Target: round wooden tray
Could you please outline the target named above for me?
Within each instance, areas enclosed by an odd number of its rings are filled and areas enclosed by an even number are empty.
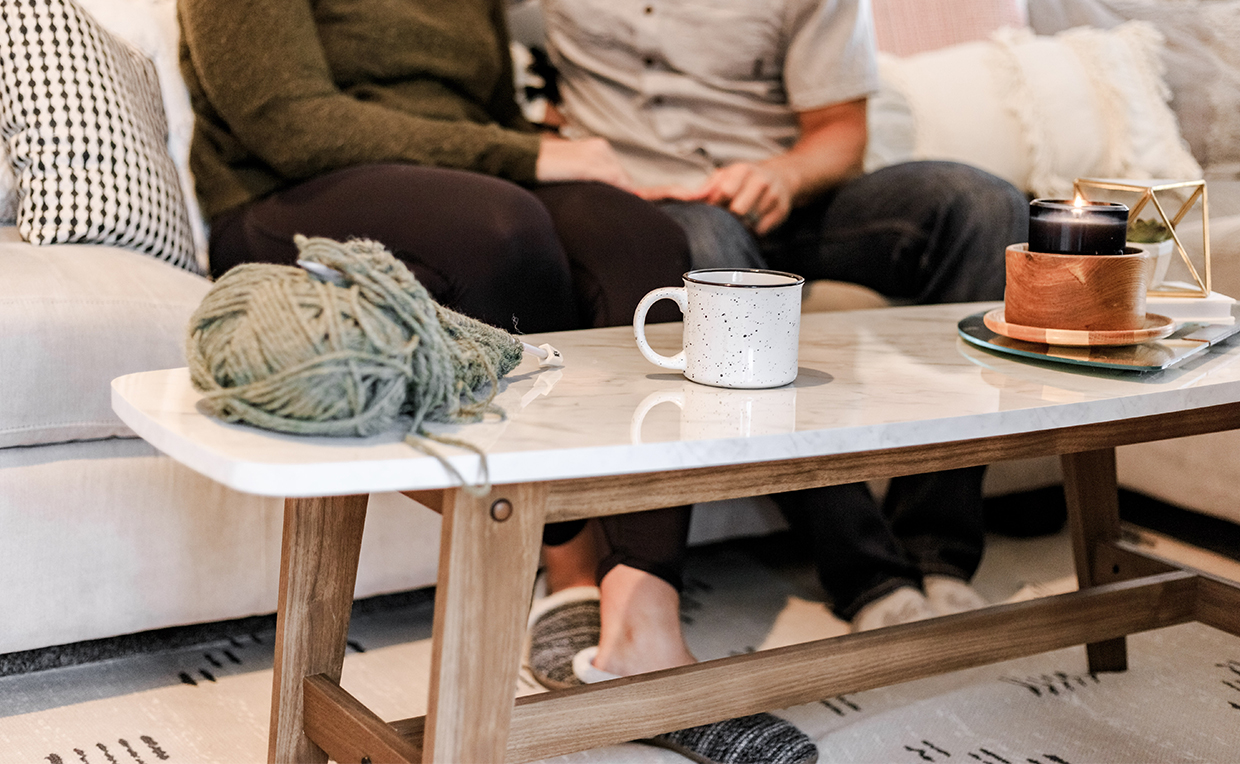
[[[1103,331],[1069,330],[1026,326],[1005,322],[1003,308],[996,308],[986,313],[983,318],[984,325],[997,334],[1014,339],[1030,342],[1064,346],[1120,346],[1137,344],[1166,337],[1174,332],[1176,325],[1173,319],[1157,314],[1146,314],[1144,327],[1134,330],[1115,330]]]

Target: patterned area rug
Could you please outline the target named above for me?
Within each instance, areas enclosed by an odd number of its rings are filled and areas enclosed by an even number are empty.
[[[1096,676],[1086,673],[1083,649],[1073,648],[794,707],[780,712],[818,740],[822,762],[983,762],[987,764],[1083,764],[1089,762],[1235,762],[1240,748],[1240,640],[1195,623],[1130,637],[1130,671]],[[227,764],[265,761],[272,633],[239,634],[199,648],[0,680],[0,696],[8,698],[8,708],[38,708],[0,719],[0,761],[98,764],[172,762]],[[691,649],[704,659],[844,633],[845,627],[824,608],[811,572],[725,545],[694,554],[683,616]],[[425,600],[396,611],[356,618],[342,680],[345,687],[384,718],[395,719],[424,713],[429,655],[430,602]],[[991,600],[1022,598],[1073,588],[1064,571],[1066,538],[1034,541],[991,545],[977,584]],[[632,743],[562,757],[553,761],[586,764],[654,764],[686,761],[670,751]],[[539,691],[523,672],[519,694]]]

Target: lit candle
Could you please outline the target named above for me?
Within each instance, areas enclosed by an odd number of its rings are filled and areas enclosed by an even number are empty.
[[[1106,255],[1123,254],[1126,242],[1128,207],[1120,203],[1087,201],[1078,196],[1074,201],[1041,199],[1031,201],[1028,251],[1055,254]]]

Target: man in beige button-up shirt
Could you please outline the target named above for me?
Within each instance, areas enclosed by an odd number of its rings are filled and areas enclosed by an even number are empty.
[[[878,87],[869,0],[542,0],[550,55],[557,68],[569,135],[606,138],[629,176],[620,183],[661,205],[689,234],[696,267],[771,266],[806,276],[861,283],[899,302],[930,303],[1001,299],[1003,292],[1005,246],[1026,238],[1028,202],[1014,187],[975,168],[944,162],[908,162],[865,175],[866,97]],[[895,479],[880,507],[863,483],[776,496],[786,515],[811,540],[816,564],[834,612],[860,630],[958,611],[984,604],[967,583],[977,569],[983,546],[981,467]],[[602,565],[600,630],[597,647],[583,643],[574,674],[590,678],[592,669],[626,675],[693,661],[680,635],[674,584],[656,572]],[[549,656],[535,639],[531,649],[532,666]],[[549,550],[549,574],[559,566],[556,550]]]
[[[856,3],[807,0],[661,2],[649,0],[544,0],[548,37],[572,133],[607,137],[637,187],[676,185],[695,190],[718,168],[742,162],[759,163],[793,150],[805,131],[804,119],[817,126],[848,130],[850,139],[864,144],[864,100],[878,85],[870,15]]]

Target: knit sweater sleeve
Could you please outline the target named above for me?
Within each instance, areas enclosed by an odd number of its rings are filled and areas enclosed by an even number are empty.
[[[540,137],[506,115],[499,115],[506,125],[422,116],[356,97],[337,88],[318,38],[313,12],[307,0],[287,0],[257,3],[246,0],[181,0],[179,10],[184,47],[206,99],[238,141],[250,152],[288,179],[307,179],[338,168],[376,162],[399,162],[471,170],[519,181],[533,181]]]

